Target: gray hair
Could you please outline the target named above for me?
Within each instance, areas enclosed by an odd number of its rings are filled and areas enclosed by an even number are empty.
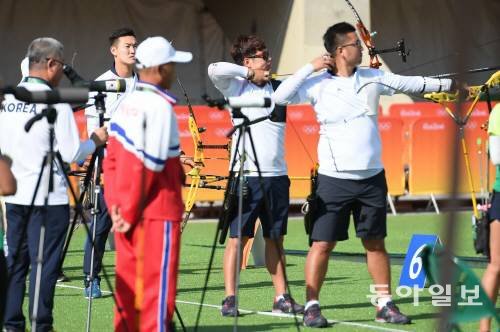
[[[35,39],[31,42],[28,48],[27,55],[29,59],[29,67],[31,68],[36,63],[40,63],[44,62],[49,58],[55,58],[62,61],[63,57],[63,45],[57,40],[53,38],[49,37],[43,37]]]

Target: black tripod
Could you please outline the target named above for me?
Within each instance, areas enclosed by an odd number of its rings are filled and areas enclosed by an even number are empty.
[[[219,243],[224,244],[231,221],[231,218],[235,208],[237,207],[237,223],[238,243],[236,264],[235,287],[235,300],[236,312],[238,312],[238,298],[240,277],[241,255],[242,231],[242,221],[243,207],[245,162],[247,157],[246,148],[246,138],[247,134],[250,142],[250,146],[254,157],[253,161],[257,170],[259,181],[259,186],[263,196],[264,208],[269,220],[272,220],[272,214],[269,205],[269,200],[264,187],[261,169],[259,164],[253,139],[250,127],[255,124],[270,119],[271,115],[260,117],[251,121],[242,113],[240,108],[232,108],[231,110],[233,119],[242,119],[241,123],[234,126],[226,136],[230,137],[238,130],[238,134],[235,152],[230,169],[229,177],[224,198],[223,207],[213,242],[206,276],[196,320],[195,331],[199,330],[198,329],[202,309],[214,258],[217,240],[219,237]],[[285,262],[281,261],[283,269],[283,273],[288,293],[291,294],[285,267]],[[225,104],[217,104],[206,96],[205,99],[211,107],[217,106],[221,110]],[[279,245],[277,239],[273,242],[281,260],[284,255]],[[237,331],[238,313],[234,317],[233,330]],[[300,330],[299,324],[296,316],[294,312],[294,317],[297,329]],[[237,173],[235,171],[236,163],[239,162],[239,169]],[[238,203],[233,202],[238,195]],[[242,149],[240,151],[240,140]],[[236,195],[236,187],[238,192]]]
[[[87,321],[86,332],[90,331],[93,295],[92,292],[95,280],[94,271],[93,272],[95,255],[102,259],[102,253],[97,250],[95,242],[96,233],[97,217],[101,211],[100,200],[102,193],[101,183],[102,165],[104,154],[104,148],[98,148],[95,152],[94,168],[95,168],[93,180],[93,191],[90,196],[92,221],[92,236],[90,240],[92,244],[91,248],[90,269],[90,273],[88,277],[89,290],[87,314]],[[106,95],[100,92],[94,97],[95,103],[95,107],[99,117],[99,125],[100,127],[104,126],[105,103],[104,100]]]

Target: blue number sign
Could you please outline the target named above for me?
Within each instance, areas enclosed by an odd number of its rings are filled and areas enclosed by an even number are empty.
[[[439,237],[435,235],[414,234],[411,239],[405,258],[404,263],[399,282],[399,286],[403,286],[416,287],[421,289],[425,287],[426,277],[426,271],[423,269],[422,260],[419,256],[424,247],[429,243],[433,247],[440,242]]]

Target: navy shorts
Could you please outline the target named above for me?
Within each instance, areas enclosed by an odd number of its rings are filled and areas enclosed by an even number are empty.
[[[491,200],[491,206],[488,211],[489,221],[491,222],[495,220],[500,220],[500,193],[495,191],[494,190]]]
[[[318,201],[318,209],[311,236],[312,241],[325,241],[330,242],[347,240],[351,213],[353,217],[356,231],[356,236],[363,239],[384,239],[387,234],[386,222],[387,216],[387,187],[384,170],[370,178],[359,180],[341,179],[319,174],[317,191]]]
[[[265,208],[264,201],[264,197],[260,188],[259,177],[246,177],[245,184],[247,189],[243,199],[243,208],[241,232],[242,236],[252,238],[254,234],[255,223],[258,217],[262,223],[263,235],[266,238],[276,239],[286,234],[287,230],[287,226],[289,202],[289,191],[290,181],[287,175],[283,176],[263,177],[263,187],[269,201],[270,217]],[[238,209],[236,208],[232,217],[231,215],[230,233],[230,237],[234,238],[238,237],[238,218],[237,213]]]

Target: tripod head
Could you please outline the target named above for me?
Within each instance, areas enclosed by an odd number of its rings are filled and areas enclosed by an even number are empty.
[[[44,118],[47,118],[47,120],[50,126],[53,126],[57,118],[57,111],[53,106],[49,105],[44,109],[40,112],[42,113],[37,114],[27,121],[24,128],[26,132],[29,132],[34,123]]]
[[[99,125],[102,127],[104,124],[104,116],[106,111],[105,102],[106,94],[101,91],[99,91],[94,97],[94,103],[97,113],[99,117]]]
[[[234,126],[226,135],[226,137],[231,137],[235,131],[241,128],[246,127],[265,120],[269,119],[271,115],[260,117],[251,121],[241,112],[241,108],[266,108],[271,107],[272,103],[271,98],[267,97],[251,97],[247,96],[241,97],[230,97],[217,99],[213,99],[205,94],[202,97],[207,103],[209,107],[216,107],[220,110],[227,108],[231,111],[233,119],[243,119],[242,123]]]

